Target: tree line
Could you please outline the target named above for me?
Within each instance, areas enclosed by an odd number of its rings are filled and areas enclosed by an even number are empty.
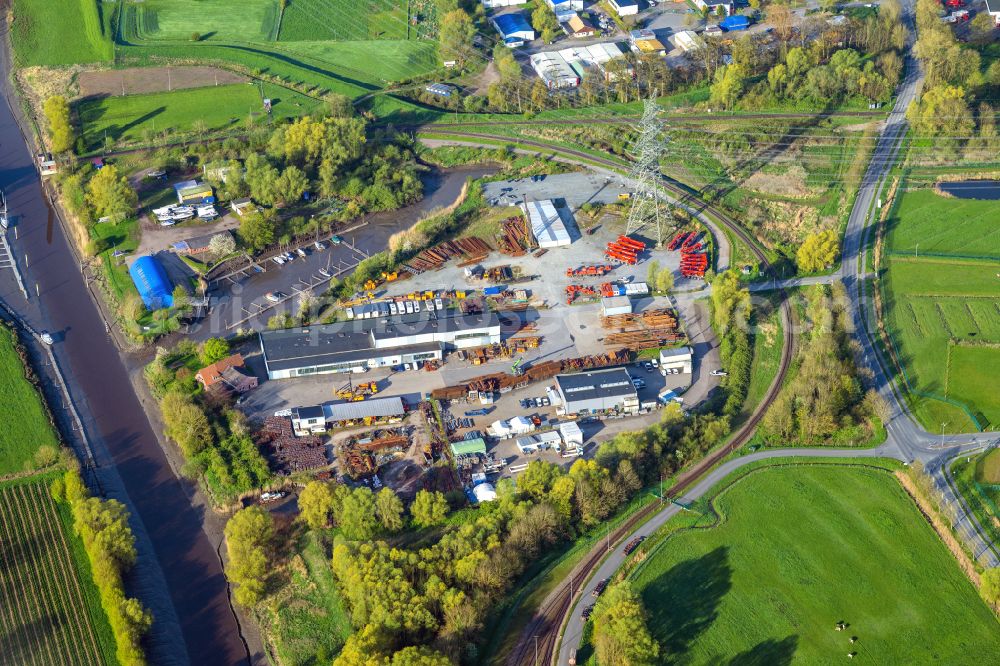
[[[228,343],[220,339],[209,339],[199,349],[193,341],[183,340],[171,352],[159,347],[155,358],[144,370],[146,381],[158,402],[163,420],[165,434],[177,444],[186,460],[182,472],[191,478],[199,479],[214,503],[222,505],[235,501],[239,496],[265,487],[273,478],[267,463],[254,442],[245,415],[205,392],[195,378],[195,374],[189,366],[193,360],[201,368],[229,355]]]
[[[65,502],[70,506],[74,531],[80,536],[89,561],[92,575],[99,592],[101,605],[107,616],[114,636],[117,660],[124,666],[141,666],[147,662],[141,642],[153,622],[153,617],[138,599],[128,597],[125,592],[123,577],[136,562],[135,538],[128,524],[129,514],[123,503],[113,499],[103,500],[91,496],[77,469],[70,469],[51,483],[51,493],[56,502]]]
[[[798,369],[793,379],[772,404],[762,423],[762,431],[768,441],[783,444],[792,442],[807,445],[840,443],[837,436],[856,438],[858,427],[879,416],[882,411],[877,393],[865,393],[857,358],[860,348],[856,340],[852,340],[853,324],[846,288],[840,283],[805,288],[806,316],[812,327],[800,345],[797,357]]]

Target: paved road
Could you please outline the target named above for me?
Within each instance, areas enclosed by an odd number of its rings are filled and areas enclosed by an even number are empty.
[[[981,530],[960,496],[956,496],[948,482],[948,464],[956,456],[998,444],[982,432],[940,437],[927,432],[915,421],[899,391],[885,369],[891,367],[871,338],[870,332],[876,330],[866,287],[866,241],[879,215],[876,203],[886,186],[908,128],[905,116],[906,107],[919,93],[924,79],[920,63],[908,53],[904,78],[899,87],[897,100],[884,127],[861,185],[845,234],[841,268],[833,275],[784,281],[788,287],[842,280],[848,288],[858,338],[868,367],[874,372],[873,386],[890,406],[886,423],[887,441],[874,449],[808,449],[768,450],[729,461],[715,469],[681,499],[682,503],[698,499],[731,472],[757,460],[790,455],[809,457],[891,457],[907,462],[921,460],[957,516],[956,528],[980,564],[987,567],[1000,566],[995,546],[984,539]],[[593,601],[592,591],[597,582],[614,574],[624,562],[623,544],[635,536],[648,536],[681,510],[675,505],[668,505],[652,519],[618,544],[588,581],[567,617],[556,663],[565,664],[579,645],[583,624],[579,613]],[[904,3],[905,19],[913,30],[913,4],[912,0]],[[761,283],[754,290],[773,288],[773,284]]]

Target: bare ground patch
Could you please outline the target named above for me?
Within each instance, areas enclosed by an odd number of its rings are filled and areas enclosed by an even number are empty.
[[[248,82],[248,77],[225,69],[207,66],[176,66],[174,67],[147,67],[116,70],[102,70],[81,72],[77,78],[80,93],[82,97],[99,96],[109,96],[150,93],[182,89]]]

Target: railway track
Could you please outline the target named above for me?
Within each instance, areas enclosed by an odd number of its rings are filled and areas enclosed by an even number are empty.
[[[516,666],[552,663],[556,650],[561,629],[576,597],[575,583],[585,581],[606,555],[607,548],[603,543],[594,547],[569,576],[570,583],[561,585],[541,605],[507,659],[507,665]],[[666,491],[666,495],[673,498],[681,494],[710,469],[749,440],[762,418],[780,390],[791,363],[794,340],[791,323],[791,309],[783,291],[780,309],[783,323],[783,341],[781,361],[778,371],[764,398],[751,415],[724,446],[712,452],[680,476],[671,488]],[[683,202],[709,214],[747,245],[765,271],[771,273],[771,267],[764,253],[748,233],[726,214],[711,204],[700,199],[694,191],[664,176],[663,187],[677,196]],[[447,135],[465,139],[513,143],[543,150],[565,157],[614,169],[624,168],[622,163],[570,149],[566,149],[528,140],[512,140],[508,137],[477,133],[448,131]],[[615,545],[632,533],[636,527],[662,508],[662,504],[654,503],[645,507],[628,518],[609,535],[609,541]]]

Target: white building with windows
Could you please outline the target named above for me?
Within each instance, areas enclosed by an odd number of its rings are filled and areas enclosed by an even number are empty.
[[[433,313],[424,312],[419,314],[358,320],[328,325],[272,331],[262,331],[259,336],[263,356],[269,379],[282,379],[319,374],[361,372],[374,368],[410,364],[442,359],[445,350],[497,344],[501,339],[500,322],[496,313],[438,317]]]

